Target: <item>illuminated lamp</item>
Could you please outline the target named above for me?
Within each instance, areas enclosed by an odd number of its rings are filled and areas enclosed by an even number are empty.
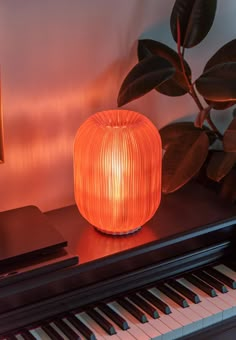
[[[140,113],[124,110],[110,110],[97,113],[89,117],[80,127],[76,135],[74,147],[74,188],[76,203],[81,214],[91,224],[104,233],[119,235],[131,233],[137,230],[153,216],[159,205],[161,196],[161,169],[162,151],[160,135],[150,120]]]

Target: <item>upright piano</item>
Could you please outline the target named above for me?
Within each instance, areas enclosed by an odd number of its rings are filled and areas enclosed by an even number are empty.
[[[79,263],[43,272],[4,283],[4,277],[0,283],[0,339],[109,339],[113,340],[186,339],[236,339],[236,269],[235,262],[236,208],[196,182],[192,182],[175,193],[163,196],[160,207],[154,217],[136,233],[125,236],[108,236],[97,231],[82,218],[75,205],[65,207],[44,213],[47,218],[68,242],[67,255],[78,255]],[[43,231],[35,230],[36,234]]]

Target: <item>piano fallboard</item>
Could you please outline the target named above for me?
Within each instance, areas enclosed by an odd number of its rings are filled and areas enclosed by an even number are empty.
[[[36,322],[42,314],[46,319],[52,317],[55,313],[60,313],[118,295],[130,290],[138,289],[158,280],[163,280],[219,260],[233,254],[235,227],[235,208],[220,199],[213,193],[195,183],[191,183],[175,193],[162,198],[161,206],[154,217],[136,234],[121,237],[104,235],[98,232],[82,218],[75,206],[70,206],[45,213],[49,219],[68,242],[70,253],[80,256],[80,264],[66,268],[0,288],[0,335],[13,329],[12,324],[16,328]]]

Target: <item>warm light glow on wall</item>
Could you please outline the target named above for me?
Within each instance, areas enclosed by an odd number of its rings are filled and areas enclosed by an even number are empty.
[[[2,113],[2,109],[1,92],[1,79],[0,81],[0,163],[2,163],[4,159],[3,142],[3,130]]]
[[[161,141],[158,131],[148,118],[136,112],[124,110],[111,110],[97,113],[85,121],[78,130],[75,141],[74,150],[74,186],[76,203],[82,215],[93,225],[103,232],[114,234],[124,234],[132,232],[139,228],[153,216],[160,203],[161,189],[161,162],[162,154]]]

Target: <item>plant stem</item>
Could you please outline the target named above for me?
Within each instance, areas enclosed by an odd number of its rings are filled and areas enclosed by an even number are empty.
[[[177,18],[177,48],[181,67],[186,84],[188,88],[188,92],[194,100],[200,111],[204,110],[204,108],[200,101],[196,92],[193,84],[189,78],[186,71],[184,63],[184,57],[183,59],[184,53],[184,46],[181,53],[181,44],[180,27],[179,18]],[[209,125],[213,131],[218,137],[218,138],[222,140],[222,135],[215,125],[211,119],[210,115],[210,111],[209,109],[209,113],[206,117],[206,119]]]

